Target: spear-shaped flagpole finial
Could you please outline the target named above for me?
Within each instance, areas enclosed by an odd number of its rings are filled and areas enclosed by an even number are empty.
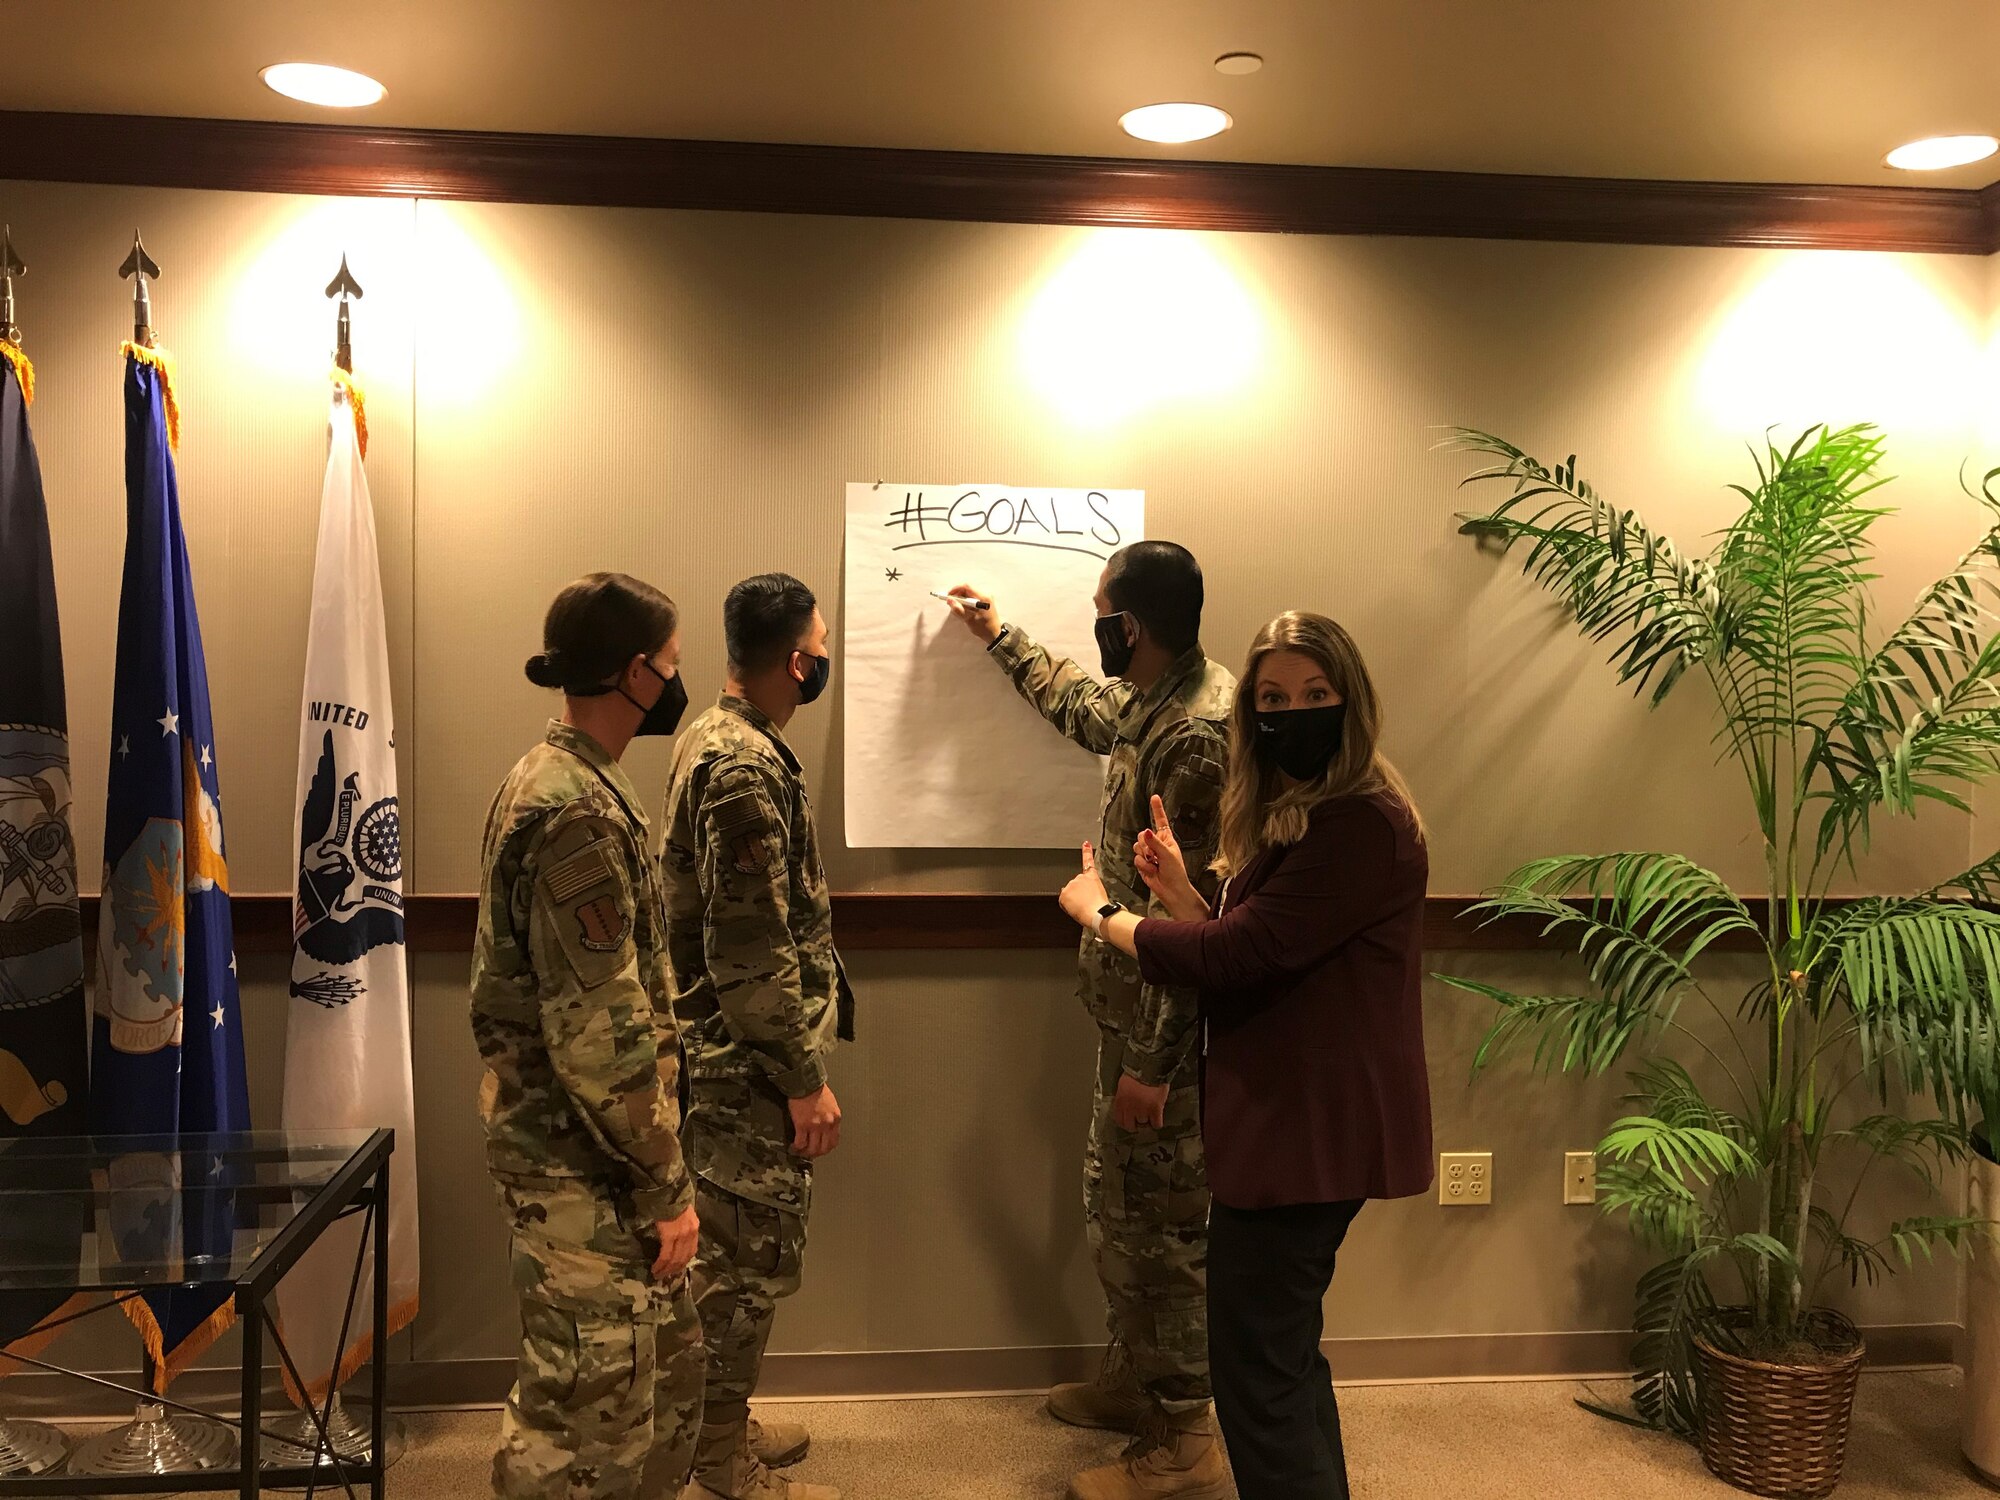
[[[147,277],[157,278],[162,274],[160,268],[146,253],[139,232],[135,229],[133,248],[119,270],[121,279],[128,276],[134,278],[134,344],[150,349],[154,345]]]
[[[352,373],[350,297],[358,299],[364,295],[363,289],[353,276],[343,253],[339,270],[324,290],[328,298],[339,296],[337,315],[335,364],[344,371]]]
[[[11,236],[11,225],[0,226],[0,339],[19,347],[21,340],[20,330],[15,321],[14,294],[13,282],[15,277],[25,275],[27,269],[16,253]]]

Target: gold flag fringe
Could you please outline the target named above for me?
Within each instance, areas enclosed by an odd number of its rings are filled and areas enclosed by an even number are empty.
[[[121,352],[124,356],[153,367],[159,372],[170,445],[177,452],[180,439],[180,411],[174,384],[174,372],[171,356],[163,349],[146,347],[127,340],[121,346]]]
[[[4,338],[0,338],[0,359],[4,359],[13,369],[21,386],[25,405],[32,406],[35,394],[35,372],[32,364],[20,348]]]
[[[331,377],[334,383],[346,392],[354,417],[358,446],[360,454],[365,460],[368,447],[368,432],[365,407],[366,403],[365,393],[360,384],[352,374],[336,365],[331,369]]]
[[[141,1336],[143,1345],[154,1366],[154,1392],[165,1395],[172,1381],[193,1364],[235,1324],[237,1316],[234,1300],[226,1301],[171,1352],[165,1350],[162,1331],[149,1306],[140,1296],[124,1303],[124,1311]]]
[[[302,1407],[308,1403],[323,1407],[330,1391],[345,1385],[372,1356],[374,1346],[372,1327],[362,1333],[342,1356],[330,1382],[323,1373],[311,1379],[302,1393],[288,1368],[284,1373],[283,1384],[287,1395],[294,1405]],[[418,1298],[413,1296],[391,1306],[387,1318],[387,1333],[392,1337],[410,1324],[418,1312]]]

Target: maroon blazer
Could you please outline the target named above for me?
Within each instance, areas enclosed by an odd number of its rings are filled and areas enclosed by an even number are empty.
[[[1433,1181],[1431,1121],[1421,1008],[1421,934],[1429,861],[1413,819],[1396,798],[1379,793],[1331,799],[1314,809],[1301,842],[1260,852],[1228,884],[1217,916],[1200,922],[1144,919],[1135,933],[1141,974],[1148,983],[1198,986],[1204,1027],[1203,1130],[1211,1194],[1238,1209],[1422,1194]]]

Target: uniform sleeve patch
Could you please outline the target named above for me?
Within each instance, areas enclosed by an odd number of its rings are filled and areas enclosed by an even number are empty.
[[[586,949],[599,953],[615,953],[621,949],[630,931],[630,920],[615,895],[601,893],[573,907],[571,914],[578,927],[578,939]]]
[[[747,874],[760,874],[769,866],[771,840],[761,832],[733,840],[731,846],[733,864],[738,871]]]
[[[554,938],[564,960],[586,989],[605,982],[629,963],[635,939],[635,898],[626,857],[607,831],[586,822],[568,826],[551,844],[551,853],[558,855],[538,875],[535,904],[543,931]]]
[[[544,882],[550,899],[558,903],[567,902],[580,893],[611,879],[613,874],[609,859],[601,846],[595,845],[565,860],[548,872]]]

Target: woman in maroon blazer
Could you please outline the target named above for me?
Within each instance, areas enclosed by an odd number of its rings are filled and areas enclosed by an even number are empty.
[[[1192,886],[1161,808],[1136,849],[1140,872],[1174,918],[1142,920],[1107,899],[1086,843],[1083,872],[1062,893],[1063,908],[1102,940],[1137,956],[1147,982],[1199,986],[1204,1027],[1203,1130],[1212,1200],[1208,1284],[1210,1354],[1216,1405],[1242,1500],[1347,1500],[1347,1479],[1329,1367],[1320,1351],[1322,1305],[1342,1238],[1365,1200],[1422,1194],[1432,1182],[1431,1127],[1420,1001],[1422,911],[1428,868],[1423,826],[1401,778],[1377,750],[1381,709],[1353,640],[1328,617],[1287,611],[1254,639],[1234,704],[1217,868],[1226,880],[1214,913]]]

